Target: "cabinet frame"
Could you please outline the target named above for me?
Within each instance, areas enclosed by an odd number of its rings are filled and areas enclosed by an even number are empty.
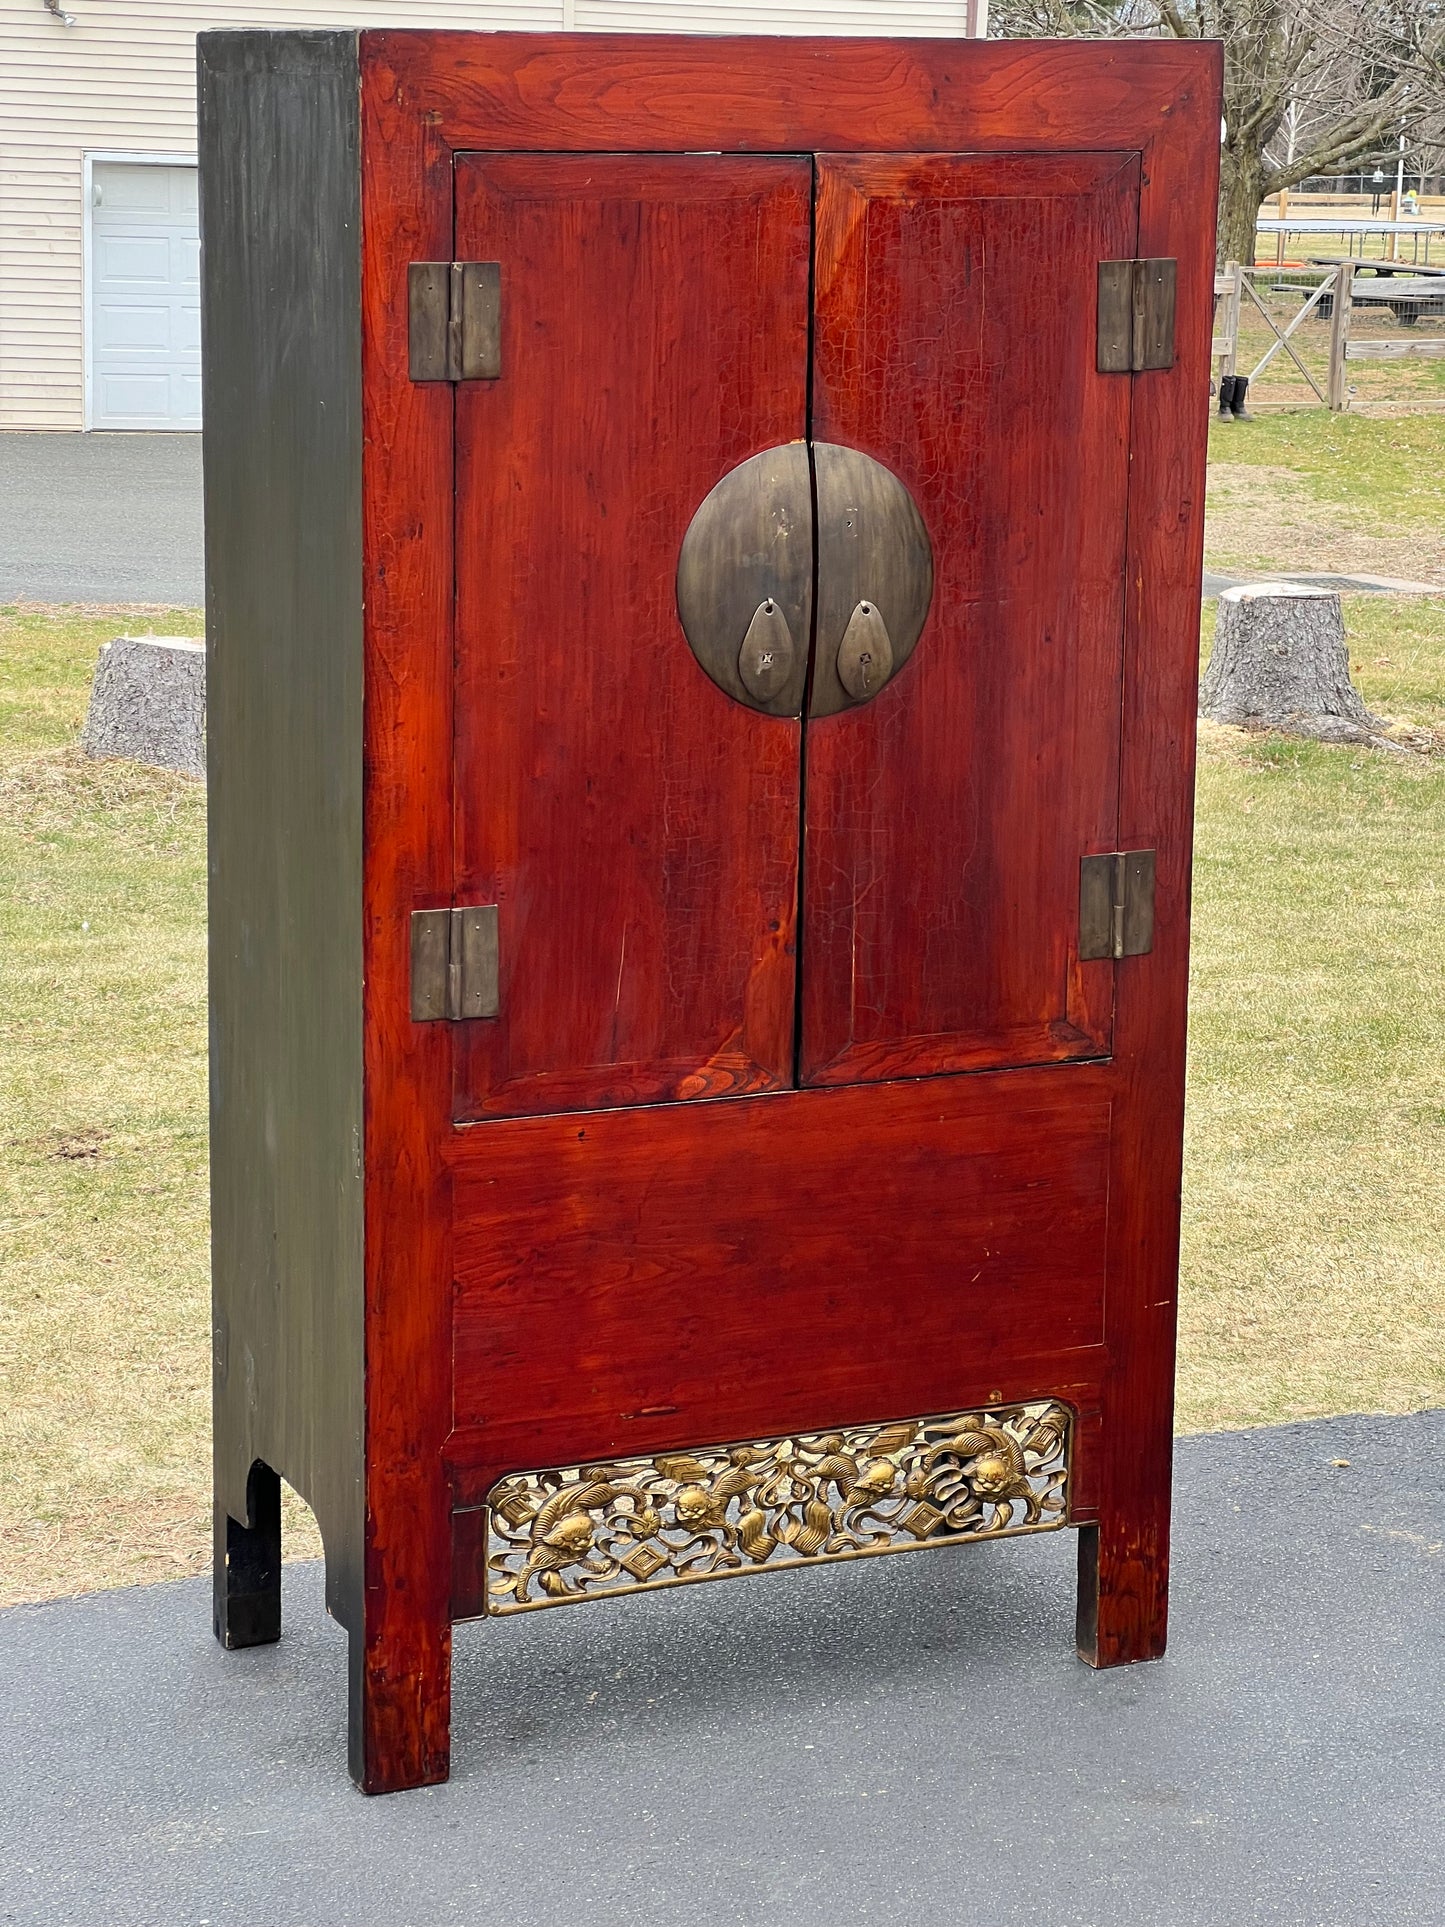
[[[229,1644],[276,1636],[263,1609],[247,1618],[233,1602],[268,1598],[272,1578],[254,1535],[272,1530],[266,1479],[282,1473],[314,1506],[328,1550],[328,1604],[351,1635],[351,1772],[369,1792],[436,1782],[448,1772],[454,1509],[468,1473],[453,1430],[453,1191],[481,1154],[475,1126],[453,1129],[450,1026],[409,1021],[410,914],[452,901],[453,522],[423,506],[453,500],[453,390],[408,373],[407,267],[453,257],[453,156],[461,152],[1016,153],[1135,149],[1142,171],[1137,255],[1178,261],[1175,364],[1132,380],[1119,848],[1157,851],[1154,951],[1124,960],[1109,1064],[1007,1074],[1037,1090],[1059,1075],[1095,1080],[1112,1107],[1105,1346],[1076,1361],[1080,1411],[1080,1653],[1098,1666],[1149,1658],[1164,1650],[1197,654],[1221,53],[1217,43],[1067,43],[404,32],[201,35],[208,617],[212,659],[212,1011],[217,1382],[217,1629]],[[253,239],[249,264],[231,231],[238,198],[262,179],[299,231]],[[305,342],[266,332],[260,285],[269,277],[309,310]],[[256,968],[241,925],[275,947],[262,972],[277,1033],[255,1058]],[[331,417],[283,427],[285,382],[331,402]],[[289,1093],[265,1136],[266,1064]],[[1093,328],[1092,290],[1079,291],[1079,325]],[[270,381],[274,419],[254,403]]]

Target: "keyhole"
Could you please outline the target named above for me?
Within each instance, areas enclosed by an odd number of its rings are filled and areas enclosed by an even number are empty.
[[[757,607],[742,643],[738,661],[738,673],[745,689],[758,702],[771,702],[785,686],[792,672],[794,659],[791,634],[785,617],[775,599],[767,596]]]
[[[874,659],[871,651],[865,650],[859,654],[859,665],[862,682],[866,688],[871,690],[872,684],[871,667]],[[871,604],[866,601],[860,604],[861,613],[866,617],[871,616],[873,612]]]
[[[847,695],[855,702],[869,700],[888,680],[894,667],[891,640],[877,606],[869,601],[860,601],[855,607],[844,634],[837,658],[838,678]]]
[[[759,653],[757,659],[757,671],[760,676],[764,676],[773,666],[775,659],[774,651],[769,648],[763,648]],[[763,604],[763,611],[766,616],[773,616],[775,609],[775,604],[773,598],[766,598]]]

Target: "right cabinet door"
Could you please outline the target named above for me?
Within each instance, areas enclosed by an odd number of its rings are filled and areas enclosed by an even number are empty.
[[[813,385],[815,438],[863,451],[899,476],[919,507],[933,548],[933,604],[915,650],[875,696],[807,725],[800,1065],[803,1084],[836,1084],[1103,1056],[1111,1050],[1114,964],[1078,959],[1079,859],[1117,847],[1131,377],[1096,372],[1097,263],[1136,254],[1139,157],[1113,152],[1058,156],[819,156]],[[819,660],[843,640],[818,631]]]

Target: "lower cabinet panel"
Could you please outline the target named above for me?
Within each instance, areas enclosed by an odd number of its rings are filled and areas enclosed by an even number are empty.
[[[479,1506],[496,1479],[509,1472],[891,1421],[1045,1396],[1074,1402],[1085,1440],[1101,1380],[1111,1105],[1107,1065],[766,1096],[719,1103],[499,1122],[461,1129],[454,1135],[454,1431],[448,1448],[458,1506]],[[1089,1501],[1086,1473],[1074,1507]]]

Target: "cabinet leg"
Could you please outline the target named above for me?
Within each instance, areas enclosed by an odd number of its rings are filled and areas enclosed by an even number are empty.
[[[394,1609],[380,1637],[350,1636],[349,1762],[351,1775],[363,1792],[376,1795],[444,1782],[449,1776],[451,1624],[400,1626]]]
[[[1168,1600],[1168,1516],[1167,1501],[1161,1518],[1145,1521],[1108,1519],[1081,1528],[1078,1534],[1077,1648],[1080,1658],[1097,1669],[1160,1658],[1166,1647]]]
[[[279,1475],[259,1460],[252,1465],[247,1484],[248,1523],[238,1523],[218,1501],[214,1509],[214,1626],[217,1639],[229,1650],[278,1641],[281,1627],[281,1508]]]

